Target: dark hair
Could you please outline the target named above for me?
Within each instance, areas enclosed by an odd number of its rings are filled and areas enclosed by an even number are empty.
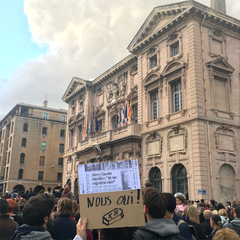
[[[31,191],[32,191],[32,188],[28,189]]]
[[[173,213],[176,207],[176,200],[173,194],[171,193],[163,193],[165,196],[167,200],[167,210],[171,213]]]
[[[182,203],[182,204],[187,205],[188,203],[186,199],[181,195],[177,195],[176,198],[180,200]]]
[[[6,214],[8,212],[8,208],[9,206],[7,200],[3,198],[0,198],[0,214]]]
[[[32,225],[41,226],[44,224],[44,217],[49,217],[54,207],[53,197],[47,194],[42,194],[44,195],[39,195],[31,197],[27,203],[25,205],[23,209],[23,218],[24,222],[28,225]]]
[[[215,201],[215,200],[211,199],[210,202],[214,207],[216,202]]]
[[[145,184],[146,189],[148,187],[152,187],[152,183],[149,181],[148,180]]]
[[[201,202],[204,203],[204,199],[201,199]]]
[[[148,208],[148,212],[150,216],[154,219],[159,218],[163,218],[167,209],[167,200],[164,194],[161,193],[158,189],[151,187],[147,188],[145,188],[143,192],[143,201],[144,205]]]
[[[227,202],[230,207],[231,207],[231,202],[227,201],[226,204]]]
[[[72,216],[73,212],[73,205],[72,200],[71,200],[68,198],[61,198],[58,202],[58,207],[60,207],[59,214],[61,215],[70,216],[68,217]]]
[[[52,187],[48,187],[47,189],[50,194],[51,188]]]
[[[217,209],[220,210],[221,209],[225,209],[224,205],[222,203],[218,203],[217,205]]]
[[[213,214],[211,218],[213,220],[215,224],[221,228],[222,228],[223,225],[222,224],[221,217],[217,214]]]
[[[201,202],[200,202],[196,205],[199,207],[204,207],[205,209],[205,205]]]
[[[235,212],[237,216],[237,218],[240,218],[240,205],[239,205],[235,207]]]
[[[117,228],[101,229],[100,232],[101,236],[101,240],[122,240],[122,239],[126,240],[130,240],[134,239],[134,232],[138,229],[135,227],[127,227],[123,228]]]

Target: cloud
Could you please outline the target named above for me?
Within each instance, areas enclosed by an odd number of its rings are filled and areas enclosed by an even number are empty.
[[[46,1],[30,0],[25,0],[24,5],[24,10],[28,20],[29,25],[29,29],[32,35],[32,41],[37,43],[40,46],[47,46],[48,50],[46,54],[23,63],[22,67],[16,70],[9,81],[0,80],[0,102],[5,104],[0,104],[0,120],[17,102],[23,102],[32,104],[41,105],[44,100],[46,91],[49,95],[49,107],[62,108],[67,108],[61,99],[69,83],[73,76],[80,77],[86,79],[95,78],[129,54],[126,48],[141,26],[153,8],[153,7],[166,4],[165,0],[140,0],[136,1],[122,0],[113,1],[111,0],[73,0],[69,1],[65,0],[50,0]],[[168,0],[168,4],[181,1],[172,0]],[[198,2],[208,4],[209,0],[202,0]]]

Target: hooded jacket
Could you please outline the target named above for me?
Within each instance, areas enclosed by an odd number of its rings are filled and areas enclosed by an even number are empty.
[[[161,218],[157,219],[154,219],[146,223],[146,225],[141,227],[135,232],[135,236],[136,240],[159,240],[163,240],[169,238],[169,236],[175,235],[179,234],[179,230],[177,226],[173,220],[172,220]]]
[[[232,219],[231,223],[224,225],[223,228],[228,228],[233,229],[240,237],[240,218],[237,218],[233,220]]]

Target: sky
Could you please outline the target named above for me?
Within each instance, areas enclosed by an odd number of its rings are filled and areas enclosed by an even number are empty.
[[[42,106],[47,92],[48,107],[67,109],[67,105],[62,102],[62,98],[73,76],[89,80],[97,77],[129,54],[126,48],[154,7],[166,4],[166,0],[137,0],[133,1],[125,0],[44,0],[0,0],[0,27],[1,31],[0,44],[0,120],[17,104],[21,102]],[[227,14],[239,19],[240,5],[240,0],[226,0],[227,6]],[[197,0],[201,3],[210,6],[210,0]],[[182,1],[178,0],[168,0],[167,4]]]

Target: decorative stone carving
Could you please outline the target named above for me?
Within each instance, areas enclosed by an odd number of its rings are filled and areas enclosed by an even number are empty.
[[[186,153],[187,145],[187,130],[179,125],[176,125],[168,132],[167,137],[167,141],[169,154],[170,156],[176,153],[180,153],[184,154]]]
[[[160,134],[156,132],[153,132],[147,137],[146,142],[146,152],[149,158],[150,157],[157,157],[155,156],[161,157],[162,153],[162,144],[163,138]]]
[[[209,30],[209,55],[212,57],[225,57],[227,61],[226,50],[226,37],[222,30],[214,28],[214,29]],[[219,51],[221,52],[216,52],[216,49],[214,49],[214,44],[219,44]]]
[[[136,64],[132,66],[130,70],[130,75],[133,76],[137,74],[138,70],[138,65]]]
[[[235,132],[226,125],[221,125],[221,126],[217,128],[215,134],[214,132],[216,148],[218,149],[218,153],[228,153],[234,156],[236,156],[237,151],[236,138]]]
[[[95,143],[94,142],[92,146],[96,155],[96,159],[99,161],[102,161],[102,152],[100,147],[99,144]]]
[[[71,156],[70,156],[67,161],[67,172],[70,173],[72,172],[72,167],[73,161]]]

